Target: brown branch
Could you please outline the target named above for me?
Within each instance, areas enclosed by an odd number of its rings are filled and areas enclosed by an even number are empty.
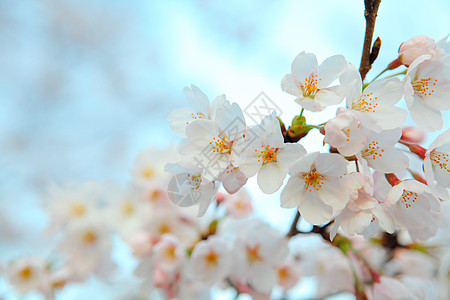
[[[378,9],[381,2],[381,0],[365,0],[365,13],[364,13],[366,21],[366,28],[363,48],[361,62],[359,70],[362,80],[364,81],[366,75],[371,68],[370,58],[371,54],[371,47],[375,25],[377,14]]]
[[[297,211],[296,215],[293,221],[290,229],[286,236],[289,238],[294,236],[300,232],[296,227],[300,217],[300,214],[298,210]]]

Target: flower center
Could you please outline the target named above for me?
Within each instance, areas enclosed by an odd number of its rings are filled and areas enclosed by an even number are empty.
[[[402,196],[401,201],[405,206],[406,208],[410,208],[415,201],[416,203],[417,197],[418,199],[418,194],[414,192],[404,190]]]
[[[191,113],[191,118],[194,120],[201,119],[205,119],[205,117],[203,113]],[[191,122],[187,121],[186,123],[187,125]]]
[[[216,266],[218,262],[218,254],[213,251],[210,251],[204,258],[208,266]]]
[[[171,260],[175,260],[176,258],[176,249],[175,245],[168,245],[165,250],[165,253],[164,253],[167,258]]]
[[[72,215],[76,217],[81,217],[86,213],[86,209],[85,205],[78,203],[76,203],[72,205],[71,210]]]
[[[83,235],[83,237],[82,238],[85,243],[88,244],[92,245],[93,244],[97,241],[97,235],[92,231],[86,231]]]
[[[305,77],[303,86],[301,86],[303,93],[304,97],[311,97],[313,98],[319,90],[317,86],[319,81],[321,81],[321,79],[316,77],[318,76],[313,73],[308,77]]]
[[[373,93],[369,93],[367,94],[363,94],[357,101],[352,103],[352,109],[354,109],[363,112],[375,112],[376,109],[378,105],[378,103],[373,101],[378,99],[379,98],[373,96]]]
[[[274,162],[278,161],[277,160],[276,153],[278,150],[278,148],[272,147],[270,147],[270,145],[263,146],[265,145],[261,145],[262,150],[260,150],[260,152],[258,155],[258,162],[261,162],[261,159],[263,164]],[[256,150],[255,148],[255,152],[258,152],[257,148]]]
[[[432,86],[435,86],[438,81],[438,79],[432,79],[429,77],[427,78],[422,78],[417,80],[412,83],[413,88],[416,94],[423,96],[428,96],[432,95],[435,91]]]
[[[230,142],[226,141],[225,136],[218,134],[217,138],[215,137],[213,137],[213,141],[210,142],[211,147],[212,145],[213,152],[220,153],[230,153],[231,151],[231,146],[232,146]]]
[[[128,202],[124,203],[123,203],[121,207],[121,210],[124,215],[129,216],[133,214],[135,210],[134,205],[132,203]]]
[[[187,174],[187,184],[192,187],[190,189],[194,191],[199,189],[202,181],[201,179],[201,175],[197,175],[191,176],[191,174]]]
[[[142,170],[142,175],[145,179],[149,179],[155,176],[155,171],[151,168],[146,168]]]
[[[370,158],[374,160],[378,157],[380,157],[380,159],[383,155],[382,152],[386,151],[378,146],[379,143],[377,141],[373,141],[369,143],[362,152],[362,155],[364,159]]]
[[[305,189],[310,191],[310,193],[313,189],[317,190],[320,190],[324,182],[323,181],[324,177],[319,174],[314,168],[313,170],[312,170],[304,176],[305,184]]]
[[[33,275],[33,271],[31,267],[30,266],[26,266],[20,270],[18,274],[21,279],[24,280],[29,280]]]
[[[251,247],[249,246],[246,248],[247,252],[247,257],[250,262],[262,262],[263,260],[259,253],[260,249],[260,245],[258,245]]]
[[[434,150],[430,152],[430,159],[433,164],[434,165],[442,169],[443,170],[447,170],[445,171],[450,172],[450,168],[449,170],[450,165],[449,160],[450,160],[450,156],[449,154]]]

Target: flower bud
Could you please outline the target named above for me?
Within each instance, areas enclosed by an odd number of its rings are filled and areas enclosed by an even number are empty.
[[[402,135],[400,139],[406,142],[411,143],[419,143],[423,142],[425,137],[425,133],[423,131],[416,127],[406,127],[402,129]]]
[[[427,54],[433,55],[439,53],[439,49],[434,40],[434,39],[428,37],[424,35],[419,35],[408,40],[408,41],[404,42],[400,45],[399,52],[399,61],[406,66],[408,66],[418,57],[422,55]]]

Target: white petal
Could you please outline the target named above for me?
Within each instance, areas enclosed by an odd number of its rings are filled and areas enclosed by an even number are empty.
[[[337,154],[324,153],[320,153],[318,159],[316,159],[315,164],[317,170],[319,174],[329,176],[340,177],[338,176],[344,175],[347,169],[348,161],[344,159],[341,155]]]
[[[202,113],[206,116],[209,116],[209,110],[210,106],[208,98],[197,86],[193,85],[191,85],[191,90],[187,87],[184,88],[183,91],[188,101],[192,108],[197,112]]]
[[[314,225],[318,225],[323,224],[331,220],[333,211],[331,207],[325,204],[315,195],[317,193],[311,193],[299,204],[299,211],[303,218],[309,223]]]
[[[319,155],[321,153],[317,152],[312,152],[314,153],[310,153],[304,157],[299,160],[290,167],[289,172],[292,175],[299,173],[306,173],[310,171],[312,165]]]
[[[332,82],[338,78],[338,77],[344,70],[347,66],[347,62],[343,55],[335,55],[330,57],[323,61],[321,65],[318,66],[317,71],[318,76],[321,80],[319,83],[319,87],[325,87],[329,86]]]
[[[288,74],[284,76],[281,83],[281,89],[285,92],[297,97],[303,96],[303,93],[301,89],[297,84],[298,84],[296,80],[292,74]]]
[[[296,79],[303,83],[306,77],[308,79],[311,74],[316,72],[317,68],[318,65],[316,56],[314,55],[315,54],[302,52],[296,56],[291,66],[291,70]]]
[[[326,178],[323,183],[321,188],[317,192],[321,200],[326,204],[330,206],[335,210],[339,211],[345,207],[349,200],[349,196],[348,192],[345,188],[345,186],[342,181],[336,178],[329,180]]]
[[[280,188],[283,183],[283,181],[287,174],[287,170],[280,168],[277,163],[267,163],[261,167],[258,173],[257,180],[259,186],[262,191],[267,194],[272,194]]]
[[[303,180],[298,177],[294,176],[290,177],[280,196],[281,207],[286,208],[290,208],[297,207],[301,203],[305,196],[305,184],[304,180]]]
[[[281,168],[288,170],[291,165],[292,165],[299,159],[306,155],[306,151],[302,145],[295,143],[287,143],[282,147],[284,148],[280,148],[276,155],[277,157],[277,161]]]
[[[427,131],[433,131],[440,130],[443,126],[443,121],[441,112],[430,107],[418,96],[414,95],[410,105],[408,105],[409,110],[412,118],[416,124],[420,126],[423,129]]]

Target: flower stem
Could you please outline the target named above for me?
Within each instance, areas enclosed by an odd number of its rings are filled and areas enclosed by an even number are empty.
[[[371,54],[371,47],[375,25],[377,14],[378,9],[381,2],[381,0],[364,0],[365,6],[365,10],[364,14],[366,21],[366,28],[363,48],[361,61],[359,70],[361,77],[362,81],[364,81],[366,75],[371,68],[370,58]]]

